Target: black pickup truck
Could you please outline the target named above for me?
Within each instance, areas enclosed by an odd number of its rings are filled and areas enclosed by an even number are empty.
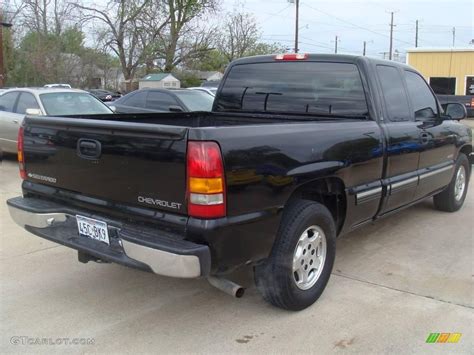
[[[288,54],[247,58],[235,61],[229,66],[219,87],[212,112],[142,114],[69,118],[53,117],[27,117],[19,133],[19,158],[23,195],[7,201],[12,219],[31,233],[77,250],[80,261],[114,262],[167,276],[187,278],[206,277],[216,286],[239,297],[244,291],[227,276],[240,268],[247,267],[254,272],[257,287],[269,302],[284,309],[301,310],[316,301],[328,283],[335,257],[336,237],[381,217],[387,216],[428,197],[434,197],[434,207],[451,213],[462,207],[467,192],[472,162],[472,131],[458,121],[466,116],[465,107],[459,104],[448,105],[445,112],[424,79],[412,68],[401,64],[355,56]]]

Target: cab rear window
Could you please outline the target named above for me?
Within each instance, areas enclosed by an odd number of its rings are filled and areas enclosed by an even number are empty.
[[[366,115],[368,111],[366,99],[359,71],[356,65],[348,63],[304,62],[273,62],[236,65],[232,67],[225,81],[220,94],[216,99],[216,111],[238,111],[286,113],[306,113],[325,114]]]

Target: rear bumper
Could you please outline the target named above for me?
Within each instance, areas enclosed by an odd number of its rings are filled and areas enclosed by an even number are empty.
[[[93,256],[102,260],[113,262],[166,276],[184,278],[192,278],[210,275],[211,258],[208,246],[194,243],[186,240],[181,236],[149,228],[139,225],[131,225],[124,222],[89,213],[82,210],[69,208],[56,203],[35,198],[27,198],[17,197],[7,201],[11,217],[17,224],[36,235]],[[110,245],[79,235],[77,229],[76,214],[105,221],[109,228]]]

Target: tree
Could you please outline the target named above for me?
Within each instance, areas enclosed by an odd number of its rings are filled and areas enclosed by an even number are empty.
[[[227,15],[228,20],[224,24],[219,38],[218,47],[225,57],[230,62],[238,58],[244,57],[256,47],[260,34],[255,18],[251,14],[240,12],[239,10],[235,10]]]
[[[165,13],[163,5],[163,0],[123,0],[121,1],[109,1],[104,8],[92,7],[76,4],[75,6],[86,13],[86,20],[93,21],[98,21],[104,25],[104,30],[99,37],[102,42],[116,54],[120,62],[121,68],[124,76],[129,85],[134,78],[138,67],[147,61],[149,56],[155,51],[156,41],[163,29],[169,22],[169,16]]]
[[[278,43],[268,43],[260,42],[261,31],[257,24],[255,17],[252,14],[243,12],[241,9],[237,8],[227,14],[227,20],[224,24],[219,34],[218,49],[228,63],[236,59],[247,56],[271,54],[285,51],[285,47]]]
[[[217,49],[212,49],[204,54],[204,55],[199,58],[191,58],[185,61],[184,64],[185,67],[192,70],[211,71],[218,71],[222,72],[225,68],[228,63],[229,63],[225,56]]]
[[[75,5],[75,0],[71,0],[67,1],[63,0],[21,0],[21,4],[17,7],[20,11],[18,18],[18,23],[23,26],[26,31],[42,33],[43,35],[52,34],[60,35],[65,28],[72,24],[77,17],[77,13]]]
[[[198,58],[204,55],[211,50],[214,29],[205,27],[198,20],[204,15],[217,9],[217,0],[164,0],[169,16],[169,22],[166,33],[161,38],[161,46],[156,54],[157,59],[161,59],[163,63],[162,67],[165,72],[169,72],[183,62],[192,58]]]

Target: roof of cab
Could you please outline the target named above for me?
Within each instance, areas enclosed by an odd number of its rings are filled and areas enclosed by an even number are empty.
[[[377,64],[382,64],[394,66],[398,66],[406,68],[409,68],[409,66],[403,63],[388,60],[384,60],[365,56],[357,55],[335,54],[324,54],[308,53],[306,59],[297,60],[291,62],[317,61],[332,62],[353,63],[362,62],[360,61],[369,62],[373,62]],[[262,63],[274,62],[278,61],[275,59],[276,55],[267,55],[248,57],[238,59],[234,61],[230,64],[232,66],[241,64]],[[284,60],[277,60],[280,62],[284,62]]]

